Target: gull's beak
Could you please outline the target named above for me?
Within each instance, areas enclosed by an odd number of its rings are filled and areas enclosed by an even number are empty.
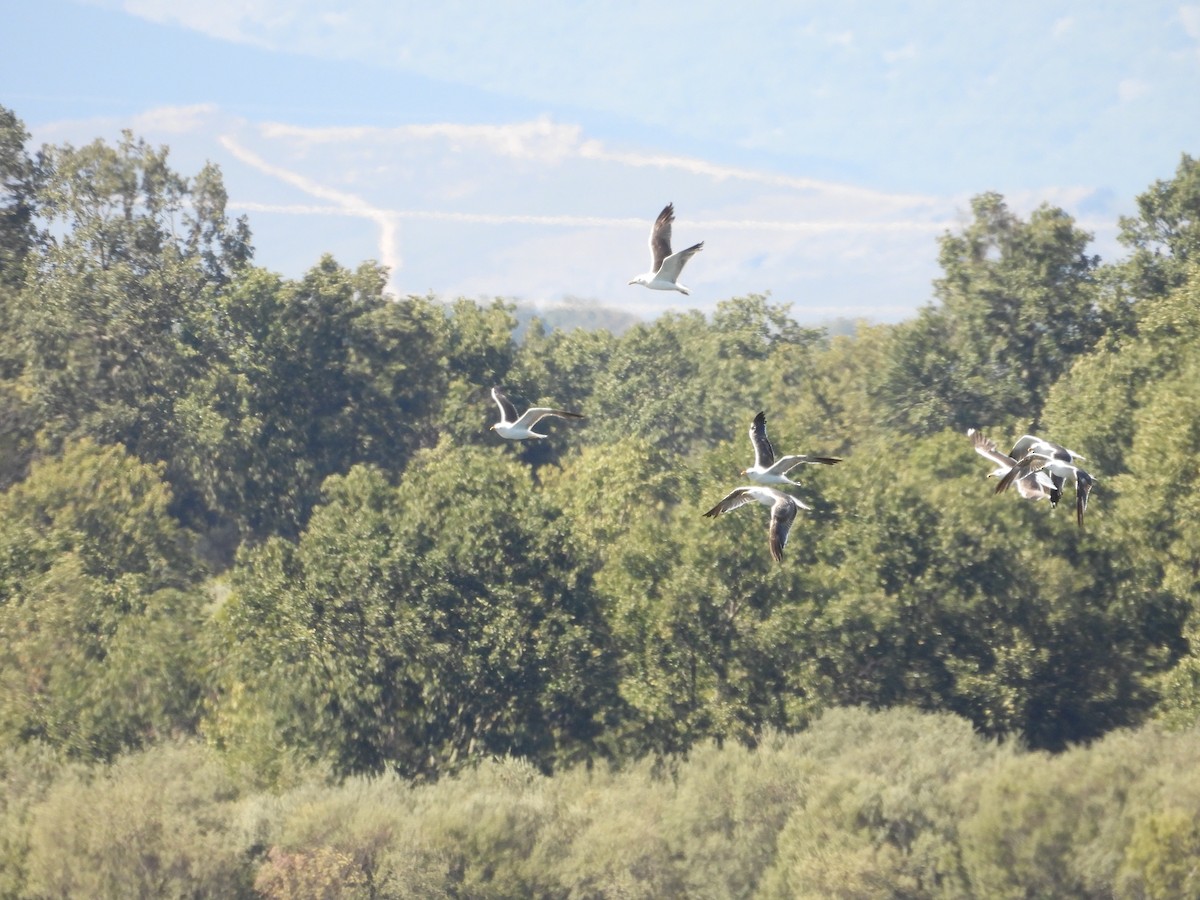
[[[637,283],[636,279],[632,280],[631,280],[627,283],[630,285]]]

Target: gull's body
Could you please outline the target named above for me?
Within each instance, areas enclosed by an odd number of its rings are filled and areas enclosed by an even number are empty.
[[[987,476],[1002,479],[1010,473],[1016,465],[1016,460],[1000,452],[993,440],[986,438],[974,429],[968,429],[967,434],[972,440],[975,451],[997,467]],[[1049,475],[1042,470],[1028,472],[1015,478],[1014,482],[1020,495],[1025,498],[1034,500],[1051,499],[1057,490]]]
[[[777,561],[781,561],[791,528],[798,510],[811,508],[794,497],[770,487],[756,485],[736,488],[711,509],[704,514],[705,517],[715,517],[723,513],[729,512],[749,503],[756,502],[770,507],[771,513],[768,533],[771,556]]]
[[[1075,461],[1084,458],[1074,451],[1026,433],[1013,447],[1013,468],[1003,475],[996,486],[996,494],[1008,490],[1008,486],[1025,479],[1031,474],[1048,476],[1054,489],[1050,493],[1050,503],[1055,506],[1062,497],[1062,488],[1068,479],[1075,482],[1075,519],[1080,528],[1084,527],[1084,513],[1087,509],[1087,500],[1097,482],[1092,475],[1076,465]]]
[[[749,435],[755,455],[754,465],[742,471],[751,481],[766,485],[795,485],[799,484],[786,476],[791,469],[803,464],[833,465],[841,461],[841,458],[800,455],[790,455],[776,458],[773,448],[767,436],[765,422],[765,412],[759,411],[753,420],[749,430]]]
[[[1082,460],[1087,459],[1083,455],[1057,444],[1034,435],[1026,434],[1017,440],[1009,454],[1014,459],[1018,460],[1031,451],[1035,450],[1055,457],[1067,462],[1072,462],[1077,459]]]
[[[1077,459],[1084,459],[1083,456],[1056,443],[1046,440],[1035,435],[1026,434],[1017,440],[1009,454],[1017,464],[1032,452],[1039,456],[1071,464]],[[1062,496],[1062,489],[1066,478],[1052,471],[1047,474],[1053,486],[1049,497],[1052,507],[1056,507]],[[1025,467],[1020,472],[1014,473],[1004,487],[998,487],[997,492],[1004,490],[1013,480],[1022,479],[1030,471],[1041,471]]]
[[[650,271],[637,276],[629,281],[630,285],[639,284],[655,290],[676,290],[686,295],[690,293],[688,288],[677,282],[684,265],[689,259],[703,248],[703,241],[676,253],[672,253],[671,246],[672,224],[674,220],[673,204],[669,203],[658,216],[651,230],[650,243],[652,265]]]
[[[1072,479],[1075,487],[1077,524],[1082,527],[1089,496],[1096,479],[1080,467],[1043,448],[1031,450],[1017,460],[1010,472],[1002,477],[996,488],[997,493],[1004,491],[1016,480],[1025,477],[1028,473],[1048,474],[1060,496],[1062,486],[1068,479]]]
[[[489,427],[502,437],[511,440],[539,439],[549,436],[534,430],[537,423],[547,416],[576,419],[585,418],[581,414],[550,408],[531,407],[519,416],[515,406],[503,391],[494,387],[490,393],[500,409],[501,421]]]

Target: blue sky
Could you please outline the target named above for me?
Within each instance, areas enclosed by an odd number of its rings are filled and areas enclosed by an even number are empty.
[[[971,195],[995,189],[1022,215],[1044,202],[1063,207],[1096,235],[1093,252],[1119,259],[1115,222],[1153,181],[1172,176],[1181,154],[1200,155],[1200,3],[1121,2],[899,3],[444,3],[332,0],[48,0],[11,5],[5,14],[5,53],[0,56],[0,101],[24,119],[35,144],[115,139],[123,127],[171,149],[175,167],[190,175],[209,159],[223,168],[234,212],[249,215],[260,264],[295,278],[327,251],[349,266],[373,258],[391,267],[393,291],[469,297],[501,296],[544,305],[576,297],[648,316],[670,308],[710,309],[725,297],[768,292],[806,323],[850,316],[897,322],[931,299],[939,234],[962,226]],[[647,291],[626,282],[648,266],[648,225],[667,200],[677,205],[676,244],[707,242],[685,271],[691,297]]]

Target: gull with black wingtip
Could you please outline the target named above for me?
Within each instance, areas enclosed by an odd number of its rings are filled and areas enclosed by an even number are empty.
[[[749,430],[750,439],[755,455],[755,464],[741,472],[751,480],[759,484],[772,485],[799,485],[786,476],[788,472],[799,465],[808,464],[832,465],[840,462],[841,458],[801,455],[789,455],[776,458],[774,451],[766,432],[765,413],[760,410],[753,420]]]
[[[1084,459],[1081,455],[1062,446],[1031,435],[1024,435],[1016,444],[1011,455],[1015,461],[1010,471],[1002,476],[994,492],[1001,493],[1013,483],[1031,473],[1045,472],[1054,486],[1049,496],[1053,505],[1061,498],[1062,487],[1068,479],[1072,479],[1075,487],[1077,524],[1082,527],[1090,493],[1096,482],[1095,477],[1075,464],[1075,460]]]
[[[997,467],[988,473],[988,477],[1003,478],[1008,475],[1017,464],[1014,458],[1000,452],[994,440],[985,437],[974,428],[969,428],[966,433],[972,440],[975,451]],[[1023,498],[1035,500],[1051,499],[1055,492],[1055,485],[1048,474],[1041,470],[1028,472],[1016,478],[1014,483],[1019,493]]]
[[[771,510],[768,533],[769,547],[772,557],[777,561],[781,561],[790,532],[798,510],[811,508],[796,498],[774,488],[763,486],[743,486],[733,490],[715,506],[702,515],[714,518],[722,514],[739,508],[749,503],[756,502],[768,506]]]
[[[547,438],[547,434],[540,433],[534,430],[538,422],[549,416],[573,419],[585,418],[582,414],[551,408],[531,407],[522,414],[518,414],[517,408],[502,390],[493,386],[491,393],[500,410],[501,420],[489,427],[502,437],[511,440],[521,440]]]
[[[628,282],[630,285],[639,284],[654,290],[676,290],[688,296],[690,290],[677,282],[684,266],[689,259],[703,248],[703,242],[698,243],[676,253],[672,253],[671,248],[672,224],[674,220],[673,203],[669,203],[660,213],[651,229],[650,242],[652,266],[650,271],[637,276]]]

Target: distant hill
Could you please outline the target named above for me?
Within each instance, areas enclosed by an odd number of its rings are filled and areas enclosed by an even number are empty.
[[[632,326],[651,320],[655,317],[645,318],[620,309],[604,306],[595,301],[573,297],[556,306],[538,307],[518,303],[514,312],[519,324],[514,332],[515,339],[521,340],[530,322],[537,317],[547,328],[568,331],[578,328],[589,330],[606,330],[619,337]],[[824,329],[829,336],[843,335],[850,336],[855,335],[860,319],[840,317],[811,323],[799,323]]]
[[[546,325],[548,329],[558,329],[568,331],[578,328],[589,330],[606,330],[616,335],[620,335],[633,326],[646,320],[637,315],[611,307],[604,306],[595,301],[571,297],[560,305],[551,307],[536,307],[518,303],[514,312],[519,324],[513,334],[517,340],[521,339],[530,322],[536,318]]]

